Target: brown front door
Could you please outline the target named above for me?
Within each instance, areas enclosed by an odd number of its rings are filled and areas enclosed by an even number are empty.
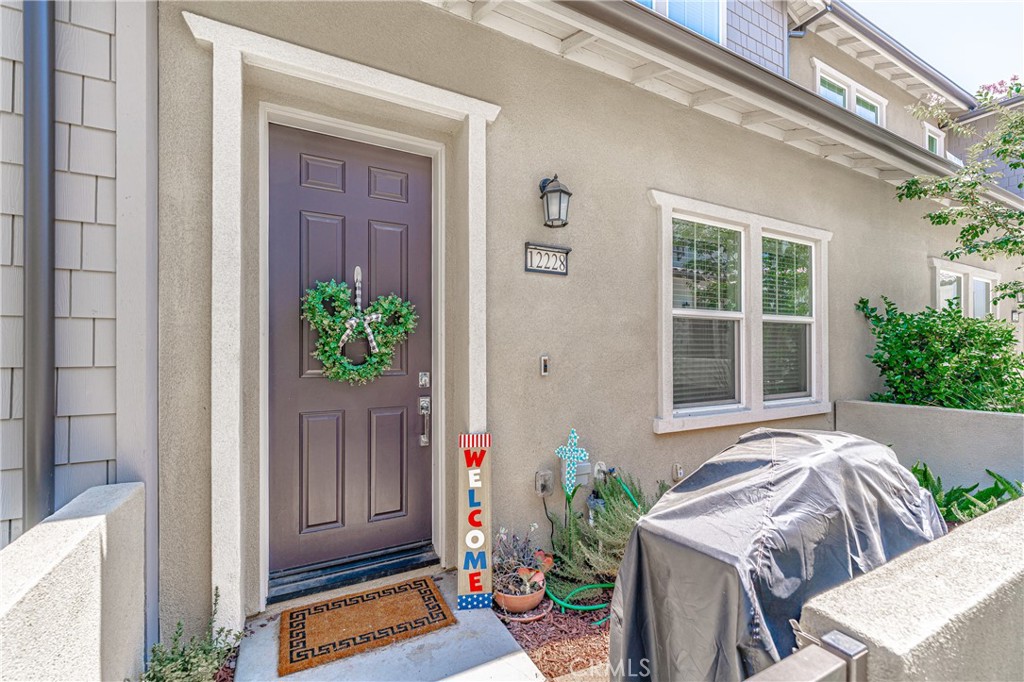
[[[431,371],[431,159],[420,156],[277,125],[269,125],[269,249],[270,569],[275,570],[346,558],[431,538],[431,447],[419,444],[423,426],[418,399],[430,396],[430,388],[419,388],[419,373]],[[354,290],[353,273],[357,265],[363,272],[363,304],[393,292],[417,306],[418,328],[397,351],[391,369],[368,385],[352,386],[322,378],[320,363],[310,355],[316,340],[300,313],[301,296],[318,281],[346,281]],[[346,355],[357,363],[368,353],[366,341],[346,345]]]

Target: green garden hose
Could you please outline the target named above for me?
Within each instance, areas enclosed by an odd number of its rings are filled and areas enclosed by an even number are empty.
[[[615,479],[627,494],[634,505],[636,509],[640,509],[640,506],[633,494],[618,475],[616,473]]]
[[[591,584],[578,587],[567,594],[564,601],[555,596],[550,589],[550,587],[546,587],[547,596],[562,609],[562,614],[567,609],[579,611],[593,611],[602,609],[608,607],[610,603],[606,603],[593,605],[575,605],[568,602],[577,593],[592,589],[597,589],[614,588],[614,584],[608,583],[601,584]],[[597,627],[607,621],[608,616],[592,624]]]

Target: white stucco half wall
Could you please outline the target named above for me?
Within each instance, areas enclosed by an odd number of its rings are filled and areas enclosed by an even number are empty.
[[[926,462],[932,471],[942,479],[944,486],[979,484],[983,488],[993,484],[985,470],[989,469],[1014,481],[1024,480],[1024,414],[981,411],[863,401],[841,401],[836,404],[836,430],[854,433],[890,446],[895,452],[901,464],[909,468],[919,461]]]
[[[144,553],[145,494],[142,482],[92,487],[0,552],[0,647],[0,680],[110,680],[137,679],[145,660],[145,616]]]
[[[1023,680],[1024,676],[1024,557],[1019,541],[1024,535],[1024,500],[1017,500],[953,530],[950,534],[907,553],[869,573],[812,599],[802,610],[801,629],[817,637],[836,629],[868,645],[868,680]]]

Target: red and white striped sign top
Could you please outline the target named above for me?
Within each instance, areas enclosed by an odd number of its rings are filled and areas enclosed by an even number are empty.
[[[491,435],[488,433],[473,433],[471,434],[460,434],[459,439],[459,448],[491,448]]]

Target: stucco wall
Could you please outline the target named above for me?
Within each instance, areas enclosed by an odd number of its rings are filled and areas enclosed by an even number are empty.
[[[1017,541],[1024,533],[1024,500],[1017,500],[956,529],[948,535],[910,551],[879,568],[812,599],[803,608],[800,628],[818,637],[836,629],[863,642],[868,647],[867,668],[868,680],[1024,680],[1024,657],[1020,648],[1024,637],[1024,556]]]
[[[180,617],[198,626],[209,605],[210,492],[209,401],[211,57],[192,37],[180,16],[183,9],[498,104],[503,111],[487,132],[488,427],[495,439],[494,523],[522,527],[534,520],[546,526],[540,501],[533,493],[534,471],[559,466],[553,452],[574,426],[593,457],[636,473],[648,487],[670,477],[675,461],[690,471],[754,425],[655,436],[651,428],[657,401],[657,215],[646,194],[655,188],[833,231],[829,276],[832,398],[862,398],[877,387],[876,373],[864,356],[870,350],[870,334],[853,307],[858,296],[888,294],[910,310],[929,305],[932,287],[927,257],[941,254],[953,237],[919,219],[926,206],[895,203],[893,187],[560,59],[421,3],[202,4],[161,4],[160,29],[160,305],[161,617],[164,630]],[[245,205],[255,211],[253,101],[259,96],[294,103],[343,119],[363,121],[373,106],[362,98],[326,95],[327,89],[297,89],[270,77],[247,91]],[[447,328],[449,443],[463,427],[465,320],[452,317]],[[249,513],[254,515],[258,468],[258,412],[252,364],[245,377],[243,491]],[[556,171],[574,192],[570,227],[559,230],[543,228],[536,182]],[[573,246],[568,278],[523,273],[523,245],[526,240]],[[465,293],[465,226],[449,223],[446,288],[453,311]],[[445,139],[435,123],[387,110],[370,123]],[[245,521],[246,588],[258,585],[255,517]],[[457,190],[459,141],[449,150],[452,176],[446,203],[453,217],[466,202]],[[255,296],[246,296],[243,319],[246,348],[259,348]],[[249,219],[243,249],[247,284],[257,255]],[[831,428],[830,415],[789,421],[788,426]],[[551,356],[551,375],[539,377],[538,356]],[[560,83],[556,102],[543,83]]]
[[[115,141],[115,4],[111,1],[56,2],[55,151],[56,174],[55,275],[55,355],[57,392],[55,502],[58,508],[89,487],[115,481]],[[22,35],[20,3],[10,2],[1,7],[3,35],[0,65],[0,125],[2,129],[3,197],[0,218],[0,388],[0,548],[21,533],[23,440],[22,417],[23,284],[22,159]]]
[[[99,486],[89,489],[0,552],[0,641],[4,642],[0,680],[135,680],[141,672],[145,656],[144,611],[144,485],[137,483]]]
[[[789,40],[789,76],[791,80],[814,92],[818,90],[815,78],[815,70],[811,58],[816,57],[827,65],[862,86],[887,99],[886,116],[886,128],[920,146],[924,146],[924,129],[921,123],[910,114],[907,107],[916,103],[920,99],[897,86],[885,77],[810,31],[805,37]]]
[[[918,460],[926,462],[935,474],[941,477],[945,486],[979,484],[985,488],[992,483],[985,470],[989,469],[1015,481],[1024,480],[1024,414],[1001,413],[859,401],[846,401],[835,404],[836,430],[851,432],[891,446],[902,464],[910,468]]]

